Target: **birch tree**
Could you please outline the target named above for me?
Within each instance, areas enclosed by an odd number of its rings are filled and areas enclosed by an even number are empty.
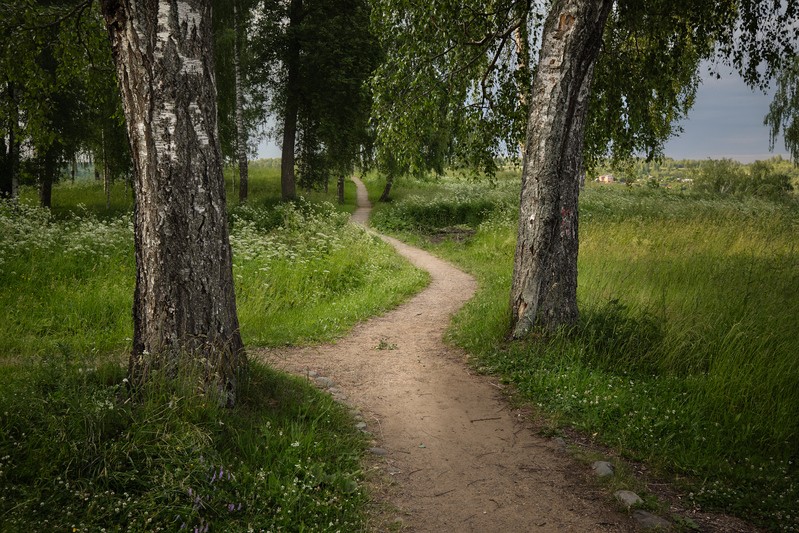
[[[595,61],[599,53],[604,27],[613,4],[612,0],[567,0],[553,5],[544,25],[542,42],[536,74],[533,83],[522,179],[520,214],[511,293],[513,337],[523,336],[538,321],[548,324],[572,324],[577,318],[577,240],[579,176],[583,171],[582,141]]]
[[[684,117],[692,105],[699,79],[699,63],[706,58],[738,71],[751,86],[762,86],[786,58],[796,54],[799,8],[795,2],[772,2],[764,0],[695,0],[678,4],[669,0],[556,0],[547,3],[542,25],[534,4],[520,0],[501,0],[487,4],[473,0],[415,3],[398,0],[376,0],[375,22],[388,57],[374,82],[379,156],[390,179],[399,172],[431,169],[430,146],[446,147],[446,161],[490,172],[495,156],[516,142],[508,133],[526,128],[517,242],[510,298],[510,334],[518,339],[538,327],[551,331],[577,322],[578,193],[585,165],[607,155],[622,159],[643,152],[650,158],[658,157],[666,140],[680,131],[675,122]],[[518,40],[520,33],[535,37],[537,28],[543,28],[538,61],[528,61]],[[535,73],[529,95],[525,94],[523,74],[530,69]],[[525,102],[530,102],[526,115],[519,113]]]
[[[212,56],[211,0],[102,0],[102,10],[110,36],[114,60],[118,74],[134,163],[136,284],[134,296],[134,336],[128,371],[133,386],[142,385],[156,368],[173,375],[198,364],[207,388],[215,388],[229,407],[235,403],[237,376],[246,363],[237,319],[226,213],[221,151],[217,132],[216,99]]]

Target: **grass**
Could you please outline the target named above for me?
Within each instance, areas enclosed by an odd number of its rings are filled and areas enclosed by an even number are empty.
[[[130,346],[134,268],[131,215],[126,211],[121,183],[112,190],[112,210],[106,211],[100,183],[58,184],[52,212],[32,207],[34,193],[26,188],[19,207],[0,206],[0,531],[172,531],[184,529],[191,531],[356,531],[363,528],[365,496],[359,462],[365,444],[348,412],[301,380],[281,375],[252,360],[243,382],[240,404],[235,410],[218,409],[216,399],[196,394],[196,378],[186,374],[178,381],[155,379],[138,402],[127,394],[124,361]],[[325,204],[323,192],[289,205],[275,200],[277,173],[263,166],[251,172],[251,195],[247,204],[230,208],[235,280],[242,333],[247,346],[271,346],[324,341],[342,335],[357,321],[393,306],[425,285],[427,277],[400,260],[387,245],[345,222],[353,207],[354,187],[347,185],[348,207]]]
[[[452,188],[462,188],[467,207],[473,186],[461,180],[449,179],[434,183],[410,182],[411,195],[398,188],[395,202],[379,210],[374,219],[378,227],[414,238],[478,276],[482,288],[455,319],[450,338],[473,354],[478,367],[501,375],[556,425],[563,424],[583,430],[628,457],[649,462],[682,484],[695,505],[732,512],[777,531],[799,530],[799,417],[799,258],[796,242],[799,214],[795,199],[784,202],[673,192],[660,189],[589,186],[583,193],[578,297],[582,319],[574,332],[564,332],[548,341],[507,343],[509,287],[515,243],[515,212],[507,207],[519,186],[501,182],[494,191],[505,191],[507,198],[480,209],[479,223],[474,224],[475,211],[445,224],[471,224],[477,233],[464,244],[452,240],[431,244],[441,223],[434,216],[422,220],[426,206],[453,200]]]

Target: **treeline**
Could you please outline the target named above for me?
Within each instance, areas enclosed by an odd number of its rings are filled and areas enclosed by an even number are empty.
[[[690,187],[697,192],[764,197],[774,199],[787,197],[799,187],[799,168],[792,161],[776,156],[764,161],[757,161],[747,164],[728,159],[714,160],[677,160],[669,158],[653,161],[638,159],[622,163],[600,165],[588,178],[597,181],[606,181],[599,176],[612,176],[612,181],[629,185],[686,189]]]
[[[380,59],[379,48],[370,30],[370,9],[367,0],[295,0],[291,2],[261,2],[254,0],[213,0],[213,73],[215,78],[219,141],[225,164],[236,163],[240,177],[239,199],[247,198],[247,161],[254,154],[268,117],[272,116],[277,128],[270,134],[283,145],[283,198],[295,198],[295,183],[309,189],[326,187],[332,177],[343,179],[356,164],[370,158],[371,135],[368,124],[371,102],[366,82]],[[0,0],[0,125],[0,197],[17,198],[20,185],[38,186],[40,205],[51,206],[52,185],[62,179],[73,179],[93,163],[96,179],[103,181],[108,195],[113,181],[133,179],[133,168],[119,88],[100,2],[89,0],[34,0],[22,3]]]

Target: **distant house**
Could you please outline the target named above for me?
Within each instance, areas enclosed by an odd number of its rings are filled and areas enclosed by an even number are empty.
[[[603,183],[612,183],[616,182],[616,178],[611,174],[606,174],[604,175],[600,175],[597,179],[598,182]]]

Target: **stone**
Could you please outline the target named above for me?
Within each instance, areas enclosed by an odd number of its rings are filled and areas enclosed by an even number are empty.
[[[310,378],[317,378],[319,375],[317,371],[313,370],[309,370],[307,374]]]
[[[615,473],[615,469],[613,465],[606,461],[597,461],[592,464],[592,467],[597,476],[601,478],[611,476]]]
[[[671,531],[671,524],[668,520],[643,510],[635,510],[632,515],[633,519],[645,530],[665,531]]]
[[[388,455],[388,451],[382,448],[376,447],[372,447],[368,449],[369,452],[375,455],[381,456],[385,456]]]
[[[619,490],[614,493],[615,498],[619,501],[628,509],[635,505],[643,503],[643,500],[635,493],[631,491],[627,490]]]
[[[367,426],[367,424],[366,423],[361,421],[362,422],[359,422],[355,425],[356,429],[363,430],[365,430]]]
[[[316,380],[317,384],[325,388],[330,388],[335,386],[335,384],[332,380],[328,378],[323,376],[320,376],[316,378]]]

